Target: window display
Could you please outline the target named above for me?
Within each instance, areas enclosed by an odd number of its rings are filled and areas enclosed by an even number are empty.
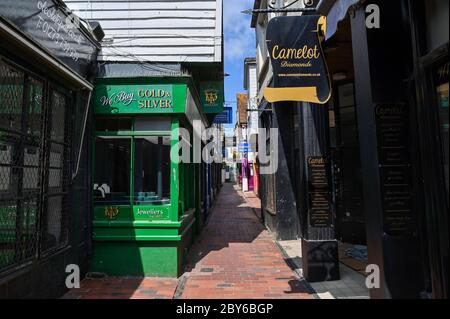
[[[151,135],[151,125],[147,125],[148,136],[122,136],[123,132],[119,134],[125,121],[132,127],[133,120],[126,121],[119,119],[120,123],[115,123],[112,119],[106,122],[108,130],[104,132],[99,132],[100,135],[96,137],[95,150],[95,178],[93,187],[95,203],[101,205],[120,205],[125,206],[166,205],[170,204],[170,158],[171,140],[170,136]],[[141,125],[144,119],[139,119]],[[137,134],[131,132],[125,135]]]
[[[96,158],[94,186],[94,200],[98,203],[120,205],[126,205],[130,203],[130,165],[131,143],[131,138],[97,137],[95,145]]]
[[[135,139],[135,179],[134,183],[135,201],[135,205],[162,204],[170,204],[170,137],[140,137]]]

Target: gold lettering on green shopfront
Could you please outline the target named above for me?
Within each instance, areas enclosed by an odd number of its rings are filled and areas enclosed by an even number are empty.
[[[169,91],[161,89],[138,89],[138,96],[141,100],[137,100],[139,109],[165,109],[173,107],[172,95]],[[156,100],[145,100],[150,98],[153,99],[158,99]]]
[[[146,216],[156,218],[161,218],[164,216],[164,212],[159,210],[151,209],[138,209],[137,211],[137,215],[140,216]]]
[[[139,100],[138,103],[139,110],[140,109],[148,108],[153,109],[158,108],[162,109],[171,108],[173,107],[172,101],[170,100]]]
[[[117,207],[105,207],[104,213],[106,218],[110,220],[116,220],[119,215],[119,208]]]
[[[139,109],[169,109],[173,108],[173,98],[171,90],[152,88],[147,89],[141,88],[136,91],[127,91],[123,90],[118,92],[114,92],[108,95],[101,96],[99,99],[101,105],[105,106],[118,108],[120,104],[124,107],[132,107],[136,102]]]

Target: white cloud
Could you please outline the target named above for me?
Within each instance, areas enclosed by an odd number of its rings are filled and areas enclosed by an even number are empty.
[[[253,8],[254,0],[224,0],[224,11],[225,51],[225,59],[243,63],[243,59],[249,55],[254,56],[255,54],[255,31],[250,27],[251,16],[241,13],[244,10]]]

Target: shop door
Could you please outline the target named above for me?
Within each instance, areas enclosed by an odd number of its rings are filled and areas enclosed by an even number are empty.
[[[332,143],[335,147],[332,147],[333,177],[333,195],[336,207],[337,217],[337,232],[340,240],[347,243],[364,245],[366,241],[363,207],[362,178],[356,109],[354,91],[354,83],[347,83],[338,86],[336,92],[335,106],[332,120],[335,127]]]

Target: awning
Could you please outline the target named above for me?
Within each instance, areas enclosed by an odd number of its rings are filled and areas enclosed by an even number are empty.
[[[361,1],[359,0],[321,0],[317,7],[317,12],[327,17],[327,30],[325,39],[327,40],[333,36],[337,31],[338,23],[344,19],[350,7]]]

